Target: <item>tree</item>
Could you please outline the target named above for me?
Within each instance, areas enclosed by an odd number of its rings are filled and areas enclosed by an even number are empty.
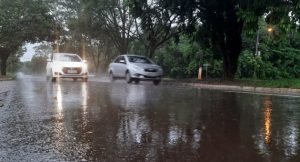
[[[132,33],[134,26],[134,18],[129,12],[128,0],[94,0],[85,8],[90,14],[91,23],[92,31],[98,31],[104,33],[100,35],[106,35],[110,40],[118,51],[119,53],[123,54],[128,52],[129,44],[132,38]],[[95,33],[91,35],[95,35]]]
[[[98,13],[94,13],[105,4],[107,7],[107,3],[112,3],[113,1],[104,2],[93,1],[76,0],[72,1],[67,1],[60,3],[67,13],[61,12],[58,15],[58,17],[64,17],[64,21],[67,29],[62,36],[60,41],[59,50],[62,51],[71,52],[80,54],[83,58],[87,59],[91,64],[90,68],[94,66],[96,75],[98,71],[102,65],[106,65],[104,63],[110,61],[108,55],[113,55],[113,50],[114,45],[108,32],[113,32],[105,27],[105,22],[98,22],[106,19],[102,17],[94,18],[98,16]],[[104,10],[107,8],[103,7],[102,9]],[[95,6],[96,4],[101,6]]]
[[[242,40],[241,35],[246,26],[251,29],[257,29],[258,18],[265,14],[267,15],[267,19],[269,23],[275,23],[281,20],[287,20],[288,15],[292,10],[292,17],[294,22],[299,19],[299,0],[293,0],[289,1],[281,0],[268,1],[254,0],[247,1],[243,0],[175,0],[177,1],[169,0],[164,0],[161,2],[166,8],[180,16],[178,24],[188,33],[197,33],[196,35],[201,43],[203,45],[211,47],[216,55],[220,55],[223,59],[224,79],[233,79],[237,70],[237,62],[242,49]]]
[[[172,38],[179,36],[180,30],[176,27],[176,23],[179,15],[172,13],[164,7],[160,1],[156,0],[148,1],[144,1],[132,0],[130,4],[132,12],[134,16],[140,18],[135,21],[135,34],[138,39],[143,43],[146,50],[146,55],[151,58],[153,58],[156,49],[163,45],[165,43]]]
[[[127,53],[128,51],[128,47],[131,40],[132,34],[131,34],[133,26],[133,17],[129,13],[129,9],[126,3],[127,1],[112,0],[106,1],[91,0],[89,1],[77,0],[75,1],[71,1],[64,4],[68,11],[73,11],[73,16],[65,20],[67,24],[68,32],[67,31],[68,36],[67,36],[61,41],[68,47],[72,46],[76,48],[79,47],[84,56],[89,57],[87,58],[94,64],[96,75],[101,66],[103,67],[116,55],[114,54]]]
[[[47,39],[50,40],[54,22],[44,1],[30,0],[13,0],[15,1],[7,0],[1,0],[0,3],[0,61],[1,75],[6,75],[7,61],[9,57],[17,52],[19,48],[26,42],[30,42],[32,43]]]
[[[35,53],[34,55],[37,57],[43,57],[47,58],[48,57],[53,53],[53,49],[51,44],[48,42],[43,42],[39,45],[34,47]]]
[[[23,54],[26,52],[26,48],[22,47],[19,47],[18,52],[17,50],[16,54],[10,56],[7,61],[7,72],[11,73],[15,73],[16,72],[22,67],[22,63],[20,61],[20,57],[24,55]]]
[[[81,13],[81,0],[74,0],[70,1],[66,0],[50,0],[52,1],[47,1],[47,4],[52,16],[55,21],[56,22],[57,22],[53,30],[54,30],[54,39],[52,43],[53,48],[54,52],[66,52],[82,54],[80,52],[80,44],[81,38],[82,32],[78,32],[78,30],[74,31],[70,31],[69,27],[69,23],[73,21],[74,19],[78,21],[79,13]]]

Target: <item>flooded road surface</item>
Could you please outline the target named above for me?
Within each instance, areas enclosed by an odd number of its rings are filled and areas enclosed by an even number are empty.
[[[128,85],[121,81],[114,84],[92,81],[85,83],[79,81],[63,80],[56,83],[46,82],[44,78],[27,77],[16,81],[1,82],[0,99],[4,106],[0,107],[0,161],[90,161],[117,162],[130,161],[153,162],[157,161],[170,162],[261,162],[300,162],[300,98],[235,93],[171,86],[154,86],[150,83],[132,84]]]

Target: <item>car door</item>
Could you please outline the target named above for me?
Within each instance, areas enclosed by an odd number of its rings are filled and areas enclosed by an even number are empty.
[[[125,77],[126,65],[125,57],[123,56],[119,56],[115,61],[113,64],[114,75],[118,77]]]

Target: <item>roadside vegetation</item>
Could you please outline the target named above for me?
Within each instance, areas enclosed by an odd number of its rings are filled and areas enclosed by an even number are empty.
[[[85,1],[81,0],[68,1],[64,0],[43,1],[35,6],[35,0],[28,1],[28,5],[22,5],[22,0],[11,1],[3,0],[0,4],[0,37],[0,64],[1,74],[5,76],[6,72],[13,73],[19,70],[30,73],[42,73],[47,59],[52,52],[66,52],[77,53],[88,60],[90,71],[96,75],[105,72],[108,64],[119,54],[128,53],[140,54],[150,57],[163,67],[165,77],[176,79],[195,78],[198,74],[199,66],[203,69],[202,78],[209,80],[237,80],[246,84],[253,84],[258,86],[299,88],[300,70],[300,33],[299,18],[300,2],[296,0],[286,1],[282,0],[266,1],[259,1],[255,0],[247,1],[242,0],[236,1],[210,1],[162,0],[158,1],[128,0],[123,1],[109,0],[104,1],[94,0]],[[24,53],[23,44],[40,42],[34,56],[30,62],[20,63],[19,59]],[[14,17],[9,18],[11,14],[8,10],[13,13]],[[20,12],[25,10],[33,12]]]
[[[222,81],[222,80],[217,82],[215,81],[208,81],[205,83],[209,84],[213,83],[214,84],[219,84],[232,85],[247,86],[256,87],[260,87],[279,88],[287,88],[300,89],[300,80],[298,79],[285,79],[267,80],[249,79],[235,79],[237,80],[227,81]]]
[[[298,79],[287,79],[269,80],[255,80],[252,79],[248,80],[241,80],[239,81],[245,85],[257,87],[262,87],[279,88],[287,88],[300,89],[300,80]]]

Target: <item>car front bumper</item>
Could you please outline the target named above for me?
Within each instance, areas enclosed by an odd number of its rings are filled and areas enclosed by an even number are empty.
[[[62,78],[86,78],[88,77],[88,73],[85,68],[84,70],[82,67],[64,67],[57,69],[55,71],[54,70],[52,75],[53,77]]]
[[[162,74],[156,73],[152,74],[154,73],[150,74],[152,73],[146,74],[134,73],[132,76],[132,78],[136,79],[145,80],[161,80],[162,76]]]
[[[60,78],[88,78],[88,73],[74,74],[64,74],[60,72],[54,72],[53,77]]]

